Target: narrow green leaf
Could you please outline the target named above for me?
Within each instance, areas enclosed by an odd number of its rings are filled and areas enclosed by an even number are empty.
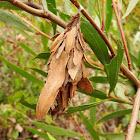
[[[75,132],[68,130],[63,129],[59,127],[54,126],[45,124],[40,122],[31,122],[38,127],[43,129],[44,130],[48,132],[59,136],[74,137],[81,137],[83,136]]]
[[[22,76],[31,81],[37,83],[41,85],[43,85],[44,82],[30,74],[25,71],[17,66],[11,63],[3,57],[0,55],[0,59],[8,65],[9,67]]]
[[[0,1],[0,9],[5,9],[18,10],[22,10],[20,9],[7,1]]]
[[[55,0],[46,0],[47,2],[49,12],[50,11],[56,15],[57,15],[56,4]],[[56,24],[53,22],[51,22],[54,30],[54,34],[56,34],[56,32],[57,24]]]
[[[79,112],[80,116],[83,120],[83,121],[87,128],[90,134],[93,138],[95,140],[99,140],[99,136],[98,135],[95,131],[91,124],[87,119],[82,112]]]
[[[42,76],[47,77],[47,73],[40,69],[34,68],[30,68],[33,70],[37,72],[42,75]]]
[[[50,56],[50,53],[41,53],[37,55],[34,59],[38,58],[41,59],[47,60]]]
[[[80,111],[86,110],[93,107],[97,106],[107,101],[108,100],[101,100],[103,101],[95,102],[91,103],[82,105],[81,106],[73,107],[69,107],[67,111],[67,114],[71,114],[75,112]]]
[[[40,25],[40,27],[41,31],[47,34],[49,34],[51,29],[51,25],[45,21],[44,23],[43,21]],[[49,47],[47,46],[48,44],[48,38],[44,37],[46,36],[41,35],[41,39],[43,44],[44,51],[47,52],[49,51]]]
[[[90,0],[88,0],[88,4],[89,4],[88,8],[88,12],[91,17],[93,14],[93,4],[94,1],[95,3],[95,0],[93,0],[93,2],[92,1]]]
[[[20,29],[21,29],[32,32],[32,31],[29,27],[24,24],[23,23],[20,19],[10,12],[4,10],[0,10],[0,21],[4,22],[5,23],[9,24]]]
[[[94,126],[96,119],[96,106],[91,108],[90,109],[90,122],[92,126]],[[94,97],[90,97],[90,103],[96,102],[96,98]]]
[[[88,79],[91,81],[97,83],[108,83],[109,82],[107,78],[108,77],[99,76],[95,76]]]
[[[26,101],[25,100],[24,94],[21,98],[20,103],[27,107],[31,109],[36,110],[36,104],[31,104]]]
[[[123,15],[122,19],[123,19],[129,15],[139,1],[140,0],[130,0],[130,1],[125,14]]]
[[[36,56],[36,53],[31,49],[29,49],[31,48],[22,42],[19,42],[18,45],[22,47],[26,52],[28,52],[33,55]]]
[[[88,93],[84,91],[83,91],[80,89],[78,89],[78,92],[85,94],[89,96],[90,96],[101,99],[107,99],[108,98],[106,94],[98,90],[94,90],[94,92],[92,93]]]
[[[110,27],[113,13],[113,9],[111,5],[112,5],[112,1],[111,0],[107,0],[106,3],[106,16],[105,27],[106,31],[108,31]]]
[[[115,87],[117,82],[120,69],[121,63],[122,63],[123,53],[123,49],[122,45],[120,41],[118,41],[118,45],[117,56],[116,56],[111,60],[110,64],[106,64],[105,66],[107,75],[110,85],[110,91],[109,92],[113,91],[113,90]]]
[[[86,42],[87,42],[97,57],[101,62],[101,63],[105,65],[105,64],[109,64],[110,62],[110,56],[109,58],[107,47],[104,41],[95,28],[86,20],[82,19],[81,24],[81,30],[85,37]]]
[[[98,124],[105,121],[116,118],[121,116],[125,116],[126,114],[130,114],[132,111],[132,109],[126,109],[122,110],[116,111],[105,116],[98,120],[97,123]]]
[[[41,132],[36,129],[25,126],[22,127],[33,133],[38,135],[46,140],[51,140],[48,135],[47,133]]]

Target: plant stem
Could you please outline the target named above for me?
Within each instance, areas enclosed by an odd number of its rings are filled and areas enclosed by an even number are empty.
[[[125,51],[128,63],[129,70],[132,71],[132,67],[130,58],[128,50],[127,45],[125,38],[125,37],[122,26],[121,25],[121,21],[118,13],[117,12],[116,6],[114,2],[114,0],[112,0],[112,6],[114,10],[114,11],[118,24],[122,38],[122,39],[124,46]]]
[[[137,122],[139,113],[140,98],[140,88],[138,88],[135,99],[133,106],[131,117],[130,122],[128,126],[127,134],[126,135],[125,140],[133,140],[133,137],[134,135]]]
[[[101,30],[105,33],[104,27],[105,25],[105,0],[102,0],[102,25]]]
[[[71,117],[78,128],[85,139],[85,137],[84,132],[82,130],[79,125],[76,121],[73,115],[74,114],[70,114]]]
[[[24,18],[13,11],[11,12],[18,17],[25,22],[25,23],[29,25],[37,31],[38,31],[38,33],[42,35],[51,40],[53,40],[52,37],[49,36],[43,32],[39,30],[39,29],[29,22]]]

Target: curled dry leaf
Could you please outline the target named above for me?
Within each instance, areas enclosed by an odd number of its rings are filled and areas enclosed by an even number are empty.
[[[93,92],[93,88],[90,82],[87,77],[88,77],[88,73],[84,63],[84,51],[86,50],[86,46],[80,30],[80,15],[79,13],[74,16],[73,16],[69,22],[65,31],[58,36],[50,48],[50,50],[52,53],[49,59],[48,64],[48,76],[45,83],[40,95],[39,98],[36,109],[36,114],[38,118],[38,119],[42,119],[46,115],[49,110],[52,116],[56,116],[66,111],[68,104],[69,100],[71,100],[77,88],[78,87],[87,92],[91,93]]]

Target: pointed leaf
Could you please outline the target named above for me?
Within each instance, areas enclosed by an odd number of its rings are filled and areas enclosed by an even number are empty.
[[[43,81],[42,81],[39,79],[28,73],[22,69],[15,65],[11,63],[3,57],[0,55],[0,59],[8,65],[9,67],[22,76],[31,81],[37,83],[41,85],[43,85]]]
[[[107,101],[108,100],[101,100],[103,101],[95,102],[91,103],[82,105],[81,106],[73,107],[69,107],[67,111],[67,114],[71,114],[78,111],[81,111],[89,109],[89,108],[97,106]]]
[[[120,41],[118,41],[118,45],[117,56],[116,56],[113,58],[112,59],[110,63],[111,64],[107,64],[105,65],[106,71],[110,85],[110,91],[109,92],[113,91],[113,90],[115,87],[117,82],[120,69],[121,63],[122,63],[123,53],[123,49],[122,45]]]
[[[24,128],[33,133],[38,135],[46,140],[51,140],[48,135],[47,133],[41,132],[33,128],[27,127],[28,126],[23,126]]]
[[[83,120],[83,121],[87,128],[89,132],[93,138],[95,140],[99,140],[99,136],[98,135],[95,131],[91,124],[87,119],[82,112],[79,112],[80,116]]]
[[[101,99],[107,99],[108,98],[106,94],[98,90],[94,90],[94,92],[92,93],[88,93],[84,91],[83,91],[80,89],[78,89],[78,92],[85,94],[89,96],[90,96]]]
[[[123,15],[122,19],[123,19],[129,15],[139,1],[140,0],[130,0],[130,1],[125,14]]]
[[[45,21],[44,23],[43,21],[40,25],[40,27],[41,31],[47,34],[49,34],[51,29],[51,25]],[[41,39],[43,44],[44,51],[47,52],[49,51],[49,47],[47,46],[48,44],[48,38],[44,37],[46,36],[41,35]]]
[[[57,15],[56,4],[55,0],[46,0],[47,2],[49,12],[50,11],[56,15]],[[57,24],[56,24],[53,22],[51,22],[54,30],[54,34],[56,34],[56,32]]]
[[[24,24],[23,23],[20,19],[10,12],[2,10],[0,10],[0,21],[4,22],[5,23],[9,24],[20,29],[21,29],[32,32],[32,30]]]
[[[37,72],[42,75],[42,76],[47,77],[47,73],[40,69],[34,68],[30,68],[33,70]]]
[[[112,1],[111,0],[107,0],[106,3],[106,16],[105,27],[106,31],[108,31],[110,27],[113,13],[113,9],[111,5],[112,5]]]
[[[36,59],[37,58],[46,60],[47,59],[50,57],[50,53],[41,53],[37,55],[34,59]]]
[[[126,114],[130,114],[132,111],[132,109],[123,109],[125,110],[120,110],[109,114],[103,117],[99,120],[97,121],[97,125],[98,124],[107,120],[113,119],[121,116],[125,116]]]
[[[63,129],[59,127],[54,126],[45,124],[40,122],[32,122],[33,124],[40,128],[41,128],[46,131],[53,134],[60,136],[73,137],[78,137],[76,136],[81,137],[81,135],[75,132],[69,130]]]
[[[24,94],[21,98],[20,103],[29,108],[35,110],[36,108],[36,104],[31,104],[26,101],[25,100]]]
[[[99,76],[95,76],[88,79],[91,81],[97,83],[108,83],[109,82],[107,78],[108,77]]]
[[[85,37],[86,42],[87,42],[97,57],[101,62],[101,63],[105,65],[105,64],[109,64],[110,60],[110,56],[109,58],[107,47],[104,41],[95,28],[87,21],[83,19],[82,18],[81,25],[81,30]]]
[[[35,56],[37,54],[31,49],[29,49],[31,48],[22,42],[19,42],[18,45],[22,47],[25,51],[30,53],[31,54]]]

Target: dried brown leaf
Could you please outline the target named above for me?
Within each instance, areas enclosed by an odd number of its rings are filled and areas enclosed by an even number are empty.
[[[64,81],[65,77],[65,69],[68,59],[68,54],[67,56],[66,52],[63,52],[59,58],[60,59],[55,59],[55,57],[53,57],[51,63],[46,82],[43,88],[42,87],[41,95],[40,93],[38,104],[37,102],[36,114],[38,118],[38,119],[42,119],[46,114],[50,108],[54,101],[59,91],[59,89],[62,85]]]
[[[55,40],[53,43],[50,48],[50,52],[53,52],[54,51],[59,47],[63,40],[64,34],[64,32],[62,32]]]
[[[77,87],[78,87],[84,91],[88,93],[92,93],[94,90],[92,86],[92,85],[88,79],[89,78],[83,78],[78,82]]]

